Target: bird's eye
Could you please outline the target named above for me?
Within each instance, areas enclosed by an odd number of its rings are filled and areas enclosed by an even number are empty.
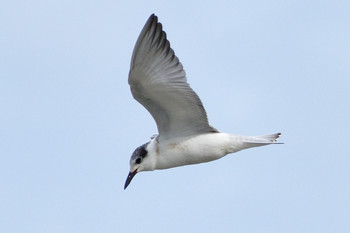
[[[140,164],[142,160],[141,158],[137,158],[135,162],[136,164]]]

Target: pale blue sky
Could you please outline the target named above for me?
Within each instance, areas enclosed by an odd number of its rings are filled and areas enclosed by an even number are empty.
[[[0,15],[0,232],[42,233],[101,232],[237,232],[241,233],[350,232],[350,152],[349,148],[350,114],[350,1],[151,1],[103,1],[2,1]],[[135,148],[148,140],[156,131],[156,126],[148,112],[132,98],[127,81],[132,50],[140,31],[151,13],[155,13],[164,27],[173,48],[183,64],[190,84],[202,99],[212,125],[224,132],[249,135],[256,135],[281,132],[284,144],[246,150],[211,163],[138,174],[125,192],[123,187],[129,168],[129,158]]]

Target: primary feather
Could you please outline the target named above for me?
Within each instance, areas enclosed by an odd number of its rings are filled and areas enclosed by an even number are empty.
[[[166,33],[162,30],[162,26],[155,15],[151,15],[140,34],[135,46],[132,57],[129,78],[129,82],[133,96],[138,101],[148,110],[156,122],[161,140],[171,138],[187,136],[217,131],[209,125],[206,113],[201,101],[198,96],[192,89],[187,82],[186,75],[182,65],[171,47],[169,42],[166,37]]]

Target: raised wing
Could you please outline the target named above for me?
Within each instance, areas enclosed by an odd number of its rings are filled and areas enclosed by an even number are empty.
[[[211,132],[216,132],[218,131],[209,125],[206,113],[200,99],[187,82],[185,72],[182,65],[172,49],[164,31],[156,16],[152,14],[146,23],[137,40],[132,56],[129,77],[129,82],[133,96],[138,101],[148,110],[155,120],[158,128],[160,140],[178,137],[187,136]]]

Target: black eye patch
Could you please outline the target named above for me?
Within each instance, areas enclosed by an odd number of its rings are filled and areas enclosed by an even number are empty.
[[[136,164],[140,164],[142,160],[141,158],[137,158],[135,161]]]

